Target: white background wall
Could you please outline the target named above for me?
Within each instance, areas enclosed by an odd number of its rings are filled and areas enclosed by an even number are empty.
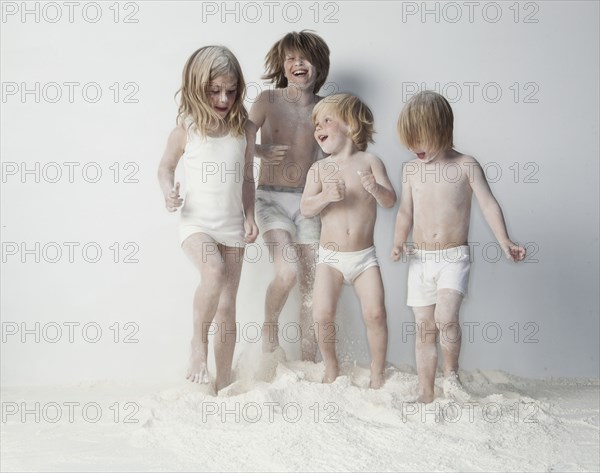
[[[460,316],[465,330],[461,364],[464,369],[501,369],[524,376],[599,376],[598,190],[598,83],[598,2],[320,2],[209,3],[152,1],[121,3],[2,3],[1,76],[3,90],[1,123],[2,191],[2,382],[8,384],[43,384],[107,378],[182,379],[191,331],[191,299],[199,277],[178,246],[178,216],[166,213],[156,178],[157,166],[176,115],[175,94],[184,62],[195,49],[206,44],[225,44],[237,54],[251,88],[249,106],[258,89],[268,87],[260,80],[265,52],[289,30],[313,29],[325,39],[332,50],[330,77],[322,92],[349,91],[358,94],[372,108],[376,119],[376,143],[369,148],[383,159],[394,184],[399,192],[401,164],[412,157],[399,143],[394,127],[403,104],[417,87],[440,88],[454,104],[456,149],[476,156],[489,172],[493,191],[504,209],[512,239],[527,245],[531,255],[525,265],[496,261],[493,236],[474,203],[470,240],[475,246],[469,297]],[[413,363],[412,315],[405,305],[407,266],[389,262],[396,209],[380,210],[375,236],[387,293],[390,339],[388,358],[393,364]],[[263,246],[261,258],[244,266],[238,302],[241,332],[252,337],[254,324],[261,321],[264,293],[272,272]],[[340,357],[345,360],[369,361],[364,330],[353,291],[346,289],[340,303]],[[283,321],[294,322],[295,292],[283,315]],[[298,344],[285,344],[290,356],[298,355]],[[96,257],[95,248],[103,250],[96,264],[85,261]],[[99,168],[103,172],[97,183],[90,183]],[[236,355],[250,344],[240,342]],[[22,342],[21,329],[31,329]],[[138,262],[124,263],[127,254]],[[68,323],[74,324],[71,343]],[[22,16],[24,6],[33,12]],[[138,182],[124,182],[129,175]]]

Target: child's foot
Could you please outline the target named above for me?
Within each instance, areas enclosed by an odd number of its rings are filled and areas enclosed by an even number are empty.
[[[202,348],[196,348],[192,347],[192,351],[190,357],[190,361],[188,371],[186,377],[189,380],[194,383],[207,384],[210,382],[208,373],[206,360],[206,356]]]
[[[434,401],[434,396],[433,392],[429,393],[421,392],[414,402],[428,404]]]
[[[384,384],[385,380],[383,372],[371,372],[369,388],[373,389],[377,389],[381,388]]]
[[[216,379],[215,382],[215,391],[218,393],[221,389],[225,388],[230,385],[231,385],[231,379],[222,380],[220,379]]]
[[[275,351],[279,347],[278,334],[278,323],[274,322],[264,322],[262,329],[262,349],[263,353],[270,353]]]
[[[443,384],[443,391],[445,396],[449,398],[453,399],[459,402],[465,402],[470,399],[470,395],[465,389],[460,381],[456,372],[455,371],[451,371],[448,376],[444,379]]]
[[[326,364],[325,367],[325,373],[322,382],[326,384],[333,383],[338,376],[339,374],[339,368],[336,362],[331,364]]]

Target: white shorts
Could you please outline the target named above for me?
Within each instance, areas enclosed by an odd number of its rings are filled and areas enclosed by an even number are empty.
[[[292,237],[293,241],[299,244],[316,244],[320,238],[321,225],[319,217],[307,218],[300,213],[300,202],[303,189],[275,186],[260,186],[256,189],[255,214],[257,224],[262,235],[271,230],[280,229],[287,231]]]
[[[469,246],[464,245],[436,251],[414,250],[410,254],[408,278],[407,305],[413,307],[426,306],[436,304],[437,300],[437,290],[442,289],[453,289],[466,296],[470,269],[470,255]]]
[[[374,245],[361,251],[349,252],[342,252],[326,248],[319,246],[318,260],[316,264],[325,264],[339,271],[344,276],[344,283],[349,285],[353,284],[357,277],[367,269],[374,266],[379,266]]]

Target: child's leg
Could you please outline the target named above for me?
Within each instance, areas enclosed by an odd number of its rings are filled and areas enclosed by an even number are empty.
[[[300,320],[300,325],[302,333],[301,342],[302,360],[315,362],[317,346],[313,325],[312,312],[313,300],[312,302],[315,273],[315,267],[317,255],[316,249],[316,245],[303,244],[298,246],[299,268],[299,287],[301,299]]]
[[[275,268],[275,277],[267,288],[265,304],[265,318],[262,335],[263,345],[263,352],[272,352],[279,346],[278,337],[278,319],[291,290],[297,282],[297,258],[290,234],[284,230],[275,229],[267,231],[264,235],[264,240],[269,250],[270,260],[274,262]]]
[[[361,308],[364,320],[366,325],[368,341],[371,353],[371,372],[370,387],[376,389],[380,388],[384,383],[383,372],[384,372],[387,350],[387,340],[388,336],[387,329],[386,312],[384,300],[384,290],[379,267],[374,266],[369,268],[359,275],[354,282],[354,287],[361,303]]]
[[[461,345],[461,331],[459,325],[459,311],[464,296],[460,292],[450,289],[439,289],[434,318],[440,332],[440,345],[444,359],[444,367],[443,372],[445,378],[453,371],[458,373],[458,362]]]
[[[420,307],[411,307],[415,316],[416,328],[416,338],[415,345],[417,370],[419,382],[420,392],[417,401],[428,403],[433,401],[434,397],[434,387],[435,375],[437,367],[437,351],[436,340],[437,330],[434,315],[436,305],[431,305]]]
[[[325,374],[322,382],[329,383],[333,382],[339,373],[339,368],[336,355],[336,332],[335,319],[337,303],[340,295],[343,282],[343,277],[341,273],[325,264],[320,264],[316,266],[315,277],[315,281],[313,293],[313,316],[318,344],[322,355],[325,366]]]
[[[231,383],[231,368],[236,341],[236,302],[244,254],[243,248],[219,246],[224,260],[225,277],[214,321],[218,330],[214,336],[214,348],[216,364],[216,375],[215,388],[217,392]]]
[[[437,303],[435,313],[435,319],[440,332],[440,344],[444,358],[444,379],[443,388],[445,396],[456,400],[460,402],[467,402],[470,398],[470,394],[465,390],[458,377],[458,362],[461,345],[461,331],[459,325],[459,311],[463,296],[460,292],[452,289],[439,289],[438,294]]]
[[[186,254],[200,271],[200,283],[194,295],[193,308],[193,336],[191,342],[191,354],[189,370],[186,377],[193,382],[208,383],[207,361],[208,335],[210,327],[217,309],[222,286],[225,282],[225,267],[216,242],[206,234],[196,233],[187,238],[183,243],[182,248]]]

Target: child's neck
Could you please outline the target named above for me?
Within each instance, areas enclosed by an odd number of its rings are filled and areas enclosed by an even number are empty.
[[[218,126],[214,128],[207,129],[207,135],[210,137],[221,137],[227,135],[229,132],[229,128],[228,124],[224,122],[220,122]]]
[[[303,89],[295,85],[288,85],[285,89],[285,98],[291,105],[304,106],[310,105],[315,103],[316,95],[312,91],[312,89]]]
[[[359,152],[359,151],[352,140],[348,140],[348,142],[341,148],[330,154],[329,157],[334,160],[339,162],[344,161],[348,159],[352,156]]]

